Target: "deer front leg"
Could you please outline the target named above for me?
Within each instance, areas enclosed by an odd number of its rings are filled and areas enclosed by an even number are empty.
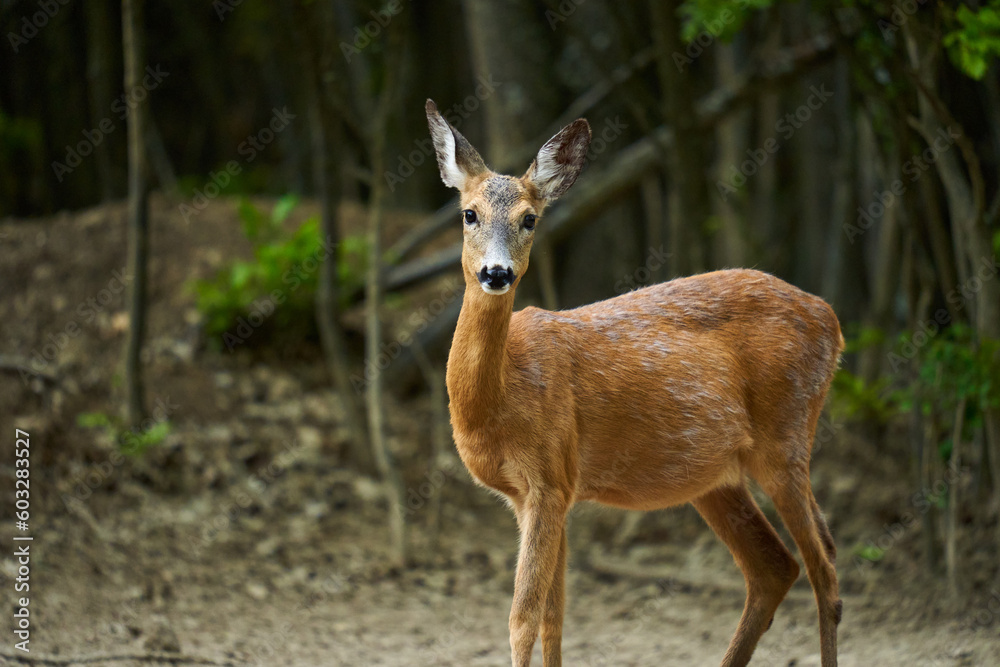
[[[514,596],[509,623],[513,667],[527,667],[530,663],[532,649],[544,617],[546,621],[546,631],[550,626],[550,620],[545,613],[560,557],[560,550],[564,539],[566,508],[565,504],[541,498],[527,501],[517,514],[522,535],[516,575]],[[560,576],[559,589],[559,622],[561,626],[561,590],[563,585]],[[546,665],[559,665],[558,658],[552,663],[546,654]]]
[[[565,581],[567,554],[567,536],[565,525],[562,531],[556,565],[552,578],[541,623],[541,633],[544,667],[561,667],[561,642],[564,613],[565,593]]]

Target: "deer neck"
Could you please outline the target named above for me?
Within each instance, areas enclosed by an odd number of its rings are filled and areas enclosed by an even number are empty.
[[[502,295],[489,295],[484,292],[476,280],[468,280],[448,362],[446,377],[453,423],[457,429],[472,430],[487,424],[498,416],[503,414],[507,399],[506,382],[511,362],[508,353],[508,335],[514,300],[514,289]]]

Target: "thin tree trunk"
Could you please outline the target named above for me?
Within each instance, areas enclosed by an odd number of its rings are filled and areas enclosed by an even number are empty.
[[[643,179],[641,187],[645,220],[645,234],[647,246],[647,254],[653,252],[661,252],[665,247],[664,231],[666,226],[664,194],[660,177],[658,173],[652,173]],[[650,267],[650,283],[658,283],[665,279],[667,266],[661,262],[657,262]],[[641,261],[646,261],[643,257]]]
[[[543,238],[534,254],[538,263],[541,295],[544,308],[551,310],[559,309],[558,291],[556,285],[556,274],[553,244]]]
[[[704,131],[698,127],[695,103],[697,93],[690,70],[681,72],[673,61],[671,54],[685,51],[680,34],[680,25],[675,4],[651,0],[650,6],[655,42],[658,54],[657,68],[663,105],[663,118],[675,129],[673,150],[669,152],[671,242],[674,253],[673,271],[683,274],[700,272],[706,269],[705,246],[703,230],[711,212],[706,180]]]
[[[112,101],[111,86],[111,51],[112,29],[107,0],[92,0],[85,4],[87,24],[87,74],[89,99],[92,125],[96,128],[109,112]],[[94,147],[95,158],[102,201],[110,201],[114,195],[114,177],[109,150],[109,141],[102,141]]]
[[[373,371],[367,385],[367,401],[369,433],[376,466],[381,476],[384,494],[388,502],[388,515],[391,544],[391,559],[395,567],[404,567],[406,560],[403,482],[388,447],[385,430],[385,409],[383,399],[384,372],[378,371],[382,339],[382,325],[380,311],[382,300],[382,263],[381,234],[387,187],[384,179],[373,177],[367,234],[368,258],[366,293],[366,365]],[[386,137],[393,98],[396,61],[386,56],[387,72],[372,129],[371,146],[372,174],[384,174],[386,161]]]
[[[465,0],[462,4],[473,69],[479,81],[465,94],[479,96],[486,122],[488,163],[510,166],[514,154],[527,142],[538,135],[559,110],[557,91],[539,66],[553,61],[552,42],[544,32],[545,24],[536,20],[535,8],[526,0]],[[488,92],[493,86],[482,86],[482,81],[496,81],[495,93]],[[489,100],[481,99],[487,94],[491,96]],[[526,163],[518,168],[526,169]]]
[[[433,480],[444,473],[442,469],[452,449],[451,445],[447,390],[444,373],[434,367],[420,341],[415,339],[412,346],[414,356],[429,389],[432,414],[431,450],[429,479]],[[437,488],[428,499],[428,521],[427,528],[429,541],[433,549],[438,546],[441,521],[441,488]]]
[[[350,450],[353,465],[365,475],[376,472],[365,426],[364,407],[360,392],[351,383],[350,365],[346,342],[340,322],[341,294],[338,279],[338,251],[340,243],[339,216],[338,204],[341,180],[338,165],[327,158],[340,142],[331,141],[331,130],[335,131],[333,113],[324,102],[323,84],[320,72],[323,66],[323,56],[316,45],[304,54],[306,69],[309,75],[309,120],[311,128],[311,153],[314,183],[320,206],[320,221],[321,233],[327,246],[334,249],[320,265],[316,298],[316,315],[325,364],[336,389],[350,438]]]
[[[719,189],[714,200],[716,214],[720,220],[721,226],[717,242],[716,251],[719,265],[730,267],[745,266],[750,253],[748,234],[739,203],[746,193],[733,193]],[[746,110],[741,110],[720,121],[716,128],[716,142],[718,146],[718,153],[716,174],[717,182],[727,184],[734,167],[739,167],[748,144],[749,115]],[[739,75],[739,61],[742,53],[737,54],[738,44],[717,44],[716,63],[717,79],[719,87],[735,88]]]
[[[958,506],[959,502],[958,493],[959,481],[957,473],[961,464],[961,445],[966,405],[966,399],[962,398],[955,412],[952,440],[952,448],[949,465],[949,491],[948,514],[945,553],[947,579],[952,596],[957,599],[958,589],[957,570],[957,538]]]
[[[146,322],[146,295],[148,246],[148,192],[145,136],[146,116],[146,104],[139,104],[129,115],[127,121],[128,149],[128,218],[129,222],[128,253],[129,272],[132,279],[130,287],[130,317],[125,364],[128,422],[132,425],[139,425],[145,417],[144,387],[141,362],[141,354]],[[143,0],[122,0],[123,46],[125,65],[124,85],[127,92],[140,85],[145,61],[143,23]]]
[[[831,101],[836,117],[836,135],[837,153],[833,169],[834,181],[828,228],[829,234],[825,262],[824,281],[820,293],[831,302],[841,317],[845,319],[850,314],[844,307],[856,299],[863,281],[863,268],[861,251],[859,239],[854,238],[855,244],[850,242],[845,231],[846,226],[856,224],[858,165],[858,135],[854,109],[850,103],[850,65],[845,60],[836,64],[834,89],[836,93]]]
[[[764,239],[762,255],[765,262],[780,274],[788,275],[792,253],[788,242],[791,230],[777,207],[779,186],[777,178],[777,163],[783,152],[788,152],[789,148],[783,145],[786,140],[776,132],[780,117],[783,91],[776,90],[760,95],[757,105],[757,118],[755,138],[755,146],[760,146],[770,138],[783,142],[778,151],[759,167],[756,173],[749,177],[747,186],[752,204],[752,218],[751,227]],[[770,25],[767,30],[762,46],[769,59],[778,53],[780,44],[780,26]]]
[[[177,181],[176,174],[160,132],[152,113],[148,111],[146,121],[146,135],[147,149],[151,170],[155,174],[162,193],[170,195],[177,192]]]
[[[887,332],[891,327],[893,318],[893,300],[898,288],[901,235],[901,217],[904,213],[902,200],[898,197],[891,205],[885,206],[882,217],[868,230],[868,234],[877,234],[877,248],[871,273],[873,277],[872,297],[864,317],[865,325]],[[859,362],[859,376],[869,383],[874,382],[882,372],[882,363],[885,357],[884,345],[871,345],[861,352]],[[894,153],[887,159],[880,191],[891,191],[891,185],[899,178],[899,157]]]

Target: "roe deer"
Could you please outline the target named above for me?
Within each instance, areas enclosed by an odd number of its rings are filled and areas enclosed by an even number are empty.
[[[835,543],[810,488],[809,467],[813,435],[844,344],[838,321],[828,303],[766,273],[750,270],[725,270],[669,281],[574,310],[551,312],[531,307],[512,314],[515,291],[527,268],[534,231],[546,206],[572,186],[583,166],[591,135],[586,119],[575,120],[546,142],[522,178],[499,175],[488,169],[477,152],[428,99],[426,112],[443,183],[459,190],[464,231],[462,261],[466,290],[447,366],[447,388],[457,450],[474,479],[507,497],[517,518],[521,539],[509,625],[513,666],[528,666],[535,640],[540,632],[545,666],[560,666],[567,547],[566,516],[574,502],[590,500],[621,508],[650,510],[691,502],[727,546],[745,577],[747,593],[743,614],[722,665],[746,665],[777,608],[799,574],[799,566],[746,489],[748,475],[770,496],[800,551],[817,601],[823,667],[835,667],[841,605],[835,566]]]

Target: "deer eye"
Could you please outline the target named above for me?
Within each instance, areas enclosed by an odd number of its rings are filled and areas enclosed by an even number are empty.
[[[471,210],[464,210],[464,219],[465,223],[470,225],[477,222],[477,217],[475,211]]]
[[[535,226],[537,216],[533,214],[526,214],[523,219],[523,225],[526,230],[533,230]]]

